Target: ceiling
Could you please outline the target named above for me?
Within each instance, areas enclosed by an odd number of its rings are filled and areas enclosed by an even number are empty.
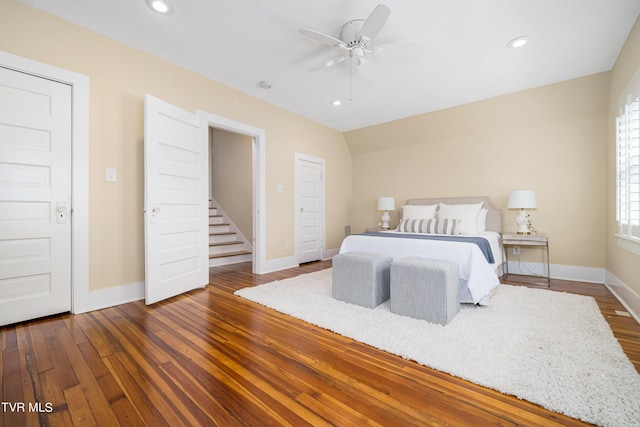
[[[340,131],[346,131],[509,93],[610,70],[640,11],[640,0],[382,0],[391,10],[391,15],[377,38],[370,45],[397,42],[421,44],[409,60],[383,61],[383,57],[350,70],[349,60],[314,73],[310,69],[340,55],[340,51],[304,36],[297,31],[305,27],[338,37],[343,24],[352,19],[366,19],[378,1],[356,0],[328,0],[316,1],[294,0],[169,0],[174,10],[171,15],[161,15],[150,10],[144,0],[20,0],[25,3],[186,68],[241,91]],[[508,41],[523,35],[530,36],[529,44],[519,49],[505,47]],[[271,89],[264,89],[258,85],[262,81],[270,81]],[[342,100],[342,106],[332,106],[333,100]]]

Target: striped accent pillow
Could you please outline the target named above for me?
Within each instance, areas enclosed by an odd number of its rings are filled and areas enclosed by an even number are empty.
[[[459,232],[460,219],[444,218],[440,218],[438,219],[402,219],[398,227],[398,232],[417,233],[440,234],[457,235]]]

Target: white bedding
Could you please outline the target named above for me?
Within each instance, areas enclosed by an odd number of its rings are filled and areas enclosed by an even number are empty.
[[[489,242],[494,256],[495,264],[489,264],[479,247],[474,243],[434,240],[416,239],[397,237],[386,237],[371,235],[351,235],[346,237],[340,248],[340,253],[359,251],[384,253],[392,256],[394,260],[398,260],[409,257],[422,257],[455,261],[459,266],[459,276],[461,283],[459,295],[460,302],[487,305],[492,292],[499,284],[499,270],[502,263],[502,253],[499,242],[500,236],[497,232],[484,232],[474,236],[485,237]]]

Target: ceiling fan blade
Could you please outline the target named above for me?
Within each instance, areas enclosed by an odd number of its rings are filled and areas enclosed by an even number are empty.
[[[371,49],[371,55],[375,57],[377,62],[382,57],[383,62],[390,61],[399,61],[416,58],[422,55],[423,47],[421,44],[407,43],[389,43],[387,44],[383,44],[376,46]]]
[[[375,39],[382,29],[388,18],[391,12],[390,8],[380,3],[370,14],[360,30],[360,36],[364,43],[367,43]]]
[[[344,42],[338,39],[320,32],[308,28],[304,28],[299,30],[300,33],[304,35],[321,43],[325,44],[339,48],[347,48]]]
[[[344,56],[337,57],[330,60],[325,63],[310,69],[309,71],[319,71],[323,69],[328,68],[341,62],[345,61],[348,57],[348,55],[342,55]]]

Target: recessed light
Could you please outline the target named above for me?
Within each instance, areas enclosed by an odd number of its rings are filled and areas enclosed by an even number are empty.
[[[145,0],[147,6],[155,12],[165,15],[172,14],[173,10],[172,6],[165,0]]]
[[[522,47],[527,44],[529,37],[530,36],[520,36],[508,42],[506,46],[510,48],[518,48]]]
[[[259,82],[259,86],[264,89],[271,89],[272,87],[272,83],[268,81],[264,80]]]
[[[343,103],[339,100],[334,100],[333,102],[332,100],[332,105],[335,106],[339,106]]]

